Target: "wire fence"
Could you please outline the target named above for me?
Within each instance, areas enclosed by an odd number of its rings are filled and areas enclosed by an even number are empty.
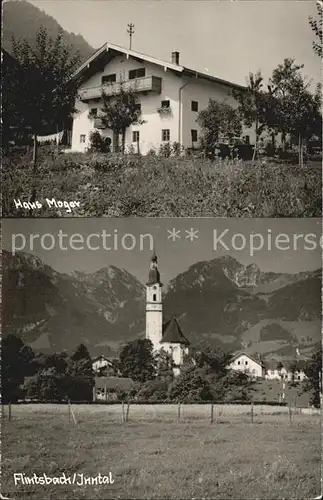
[[[320,410],[311,407],[307,408],[293,407],[292,405],[282,406],[246,404],[217,404],[213,403],[207,404],[138,404],[127,402],[112,405],[92,404],[73,404],[69,400],[67,404],[46,403],[42,404],[8,404],[2,406],[2,415],[4,420],[12,422],[24,420],[43,419],[58,419],[63,422],[68,422],[72,425],[79,425],[86,421],[93,419],[111,423],[146,423],[153,422],[184,423],[195,422],[215,424],[228,423],[247,423],[254,424],[278,421],[291,424],[303,421],[305,416],[320,416]]]

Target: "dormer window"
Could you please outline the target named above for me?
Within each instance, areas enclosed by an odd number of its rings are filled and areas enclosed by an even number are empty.
[[[161,102],[161,108],[165,109],[166,108],[170,108],[170,100],[164,100],[162,101]]]

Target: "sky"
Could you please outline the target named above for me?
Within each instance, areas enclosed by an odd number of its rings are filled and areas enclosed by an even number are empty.
[[[244,265],[255,263],[264,271],[270,271],[280,273],[294,273],[321,268],[321,252],[319,240],[322,234],[322,223],[320,219],[291,219],[175,218],[162,219],[156,218],[75,218],[56,219],[26,218],[24,219],[2,219],[2,238],[3,248],[7,250],[21,250],[37,256],[57,271],[69,274],[75,270],[86,272],[92,272],[110,265],[125,269],[144,283],[147,281],[149,267],[153,246],[158,257],[162,283],[167,284],[170,279],[187,270],[190,265],[200,261],[207,261],[227,254],[235,258]],[[113,236],[106,239],[106,250],[99,236],[90,239],[90,249],[85,239],[90,234],[102,234],[102,229]],[[304,237],[307,233],[316,235],[316,250],[312,245],[304,244]],[[73,234],[82,235],[83,241],[79,244],[68,242]],[[277,236],[283,234],[287,236],[282,243],[275,244]],[[60,229],[65,236],[60,247],[58,235]],[[176,238],[171,236],[173,229],[179,231]],[[195,232],[195,238],[190,236],[192,228]],[[140,235],[148,235],[143,238],[140,247]],[[301,235],[298,240],[294,243],[295,235]],[[251,237],[254,242],[254,251],[250,243]],[[32,235],[39,235],[34,240]],[[262,248],[256,249],[262,243]]]
[[[30,2],[56,19],[65,30],[81,34],[92,47],[98,48],[106,42],[128,47],[127,24],[131,22],[136,26],[133,38],[133,49],[170,62],[172,51],[180,51],[180,64],[244,86],[248,73],[261,70],[266,82],[275,67],[289,57],[305,65],[304,73],[313,79],[314,85],[321,80],[321,67],[319,57],[314,54],[312,47],[313,35],[308,22],[308,16],[316,14],[315,1],[242,0],[238,1],[222,0],[218,1],[188,0],[34,0]]]

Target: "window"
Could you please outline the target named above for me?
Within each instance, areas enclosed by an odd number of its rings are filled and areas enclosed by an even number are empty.
[[[91,111],[91,115],[96,118],[97,117],[98,109],[96,108],[92,108]]]
[[[245,365],[248,365],[248,361],[245,361]]]
[[[145,68],[138,68],[140,69],[130,70],[129,73],[129,80],[137,78],[145,77]]]
[[[161,108],[169,108],[170,106],[170,101],[168,100],[164,100],[162,101],[161,102]]]
[[[116,81],[116,74],[109,74],[111,75],[106,75],[102,76],[101,81],[102,84],[109,83],[117,82]]]
[[[85,134],[81,134],[80,137],[80,143],[85,143],[86,141],[86,135]]]
[[[299,374],[297,377],[298,380],[301,380],[301,376]]]
[[[197,130],[193,130],[192,128],[191,133],[191,138],[192,142],[197,142],[198,140]]]
[[[237,361],[237,364],[240,365],[240,361]]]
[[[157,298],[156,294],[153,294],[153,301],[156,302],[156,296]]]
[[[191,111],[198,112],[198,102],[196,101],[191,101]]]
[[[135,107],[136,110],[141,112],[141,103],[137,103],[136,102]]]
[[[250,137],[251,136],[247,135],[245,137],[245,142],[248,146],[250,143]]]
[[[168,129],[163,129],[162,132],[162,141],[170,141],[170,130]]]
[[[139,131],[133,131],[132,136],[132,142],[139,142]]]

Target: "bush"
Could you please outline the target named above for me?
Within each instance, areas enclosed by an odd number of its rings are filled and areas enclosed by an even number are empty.
[[[109,153],[110,151],[111,143],[111,139],[108,137],[105,138],[101,136],[101,134],[97,131],[92,131],[90,137],[90,150],[94,152]]]

